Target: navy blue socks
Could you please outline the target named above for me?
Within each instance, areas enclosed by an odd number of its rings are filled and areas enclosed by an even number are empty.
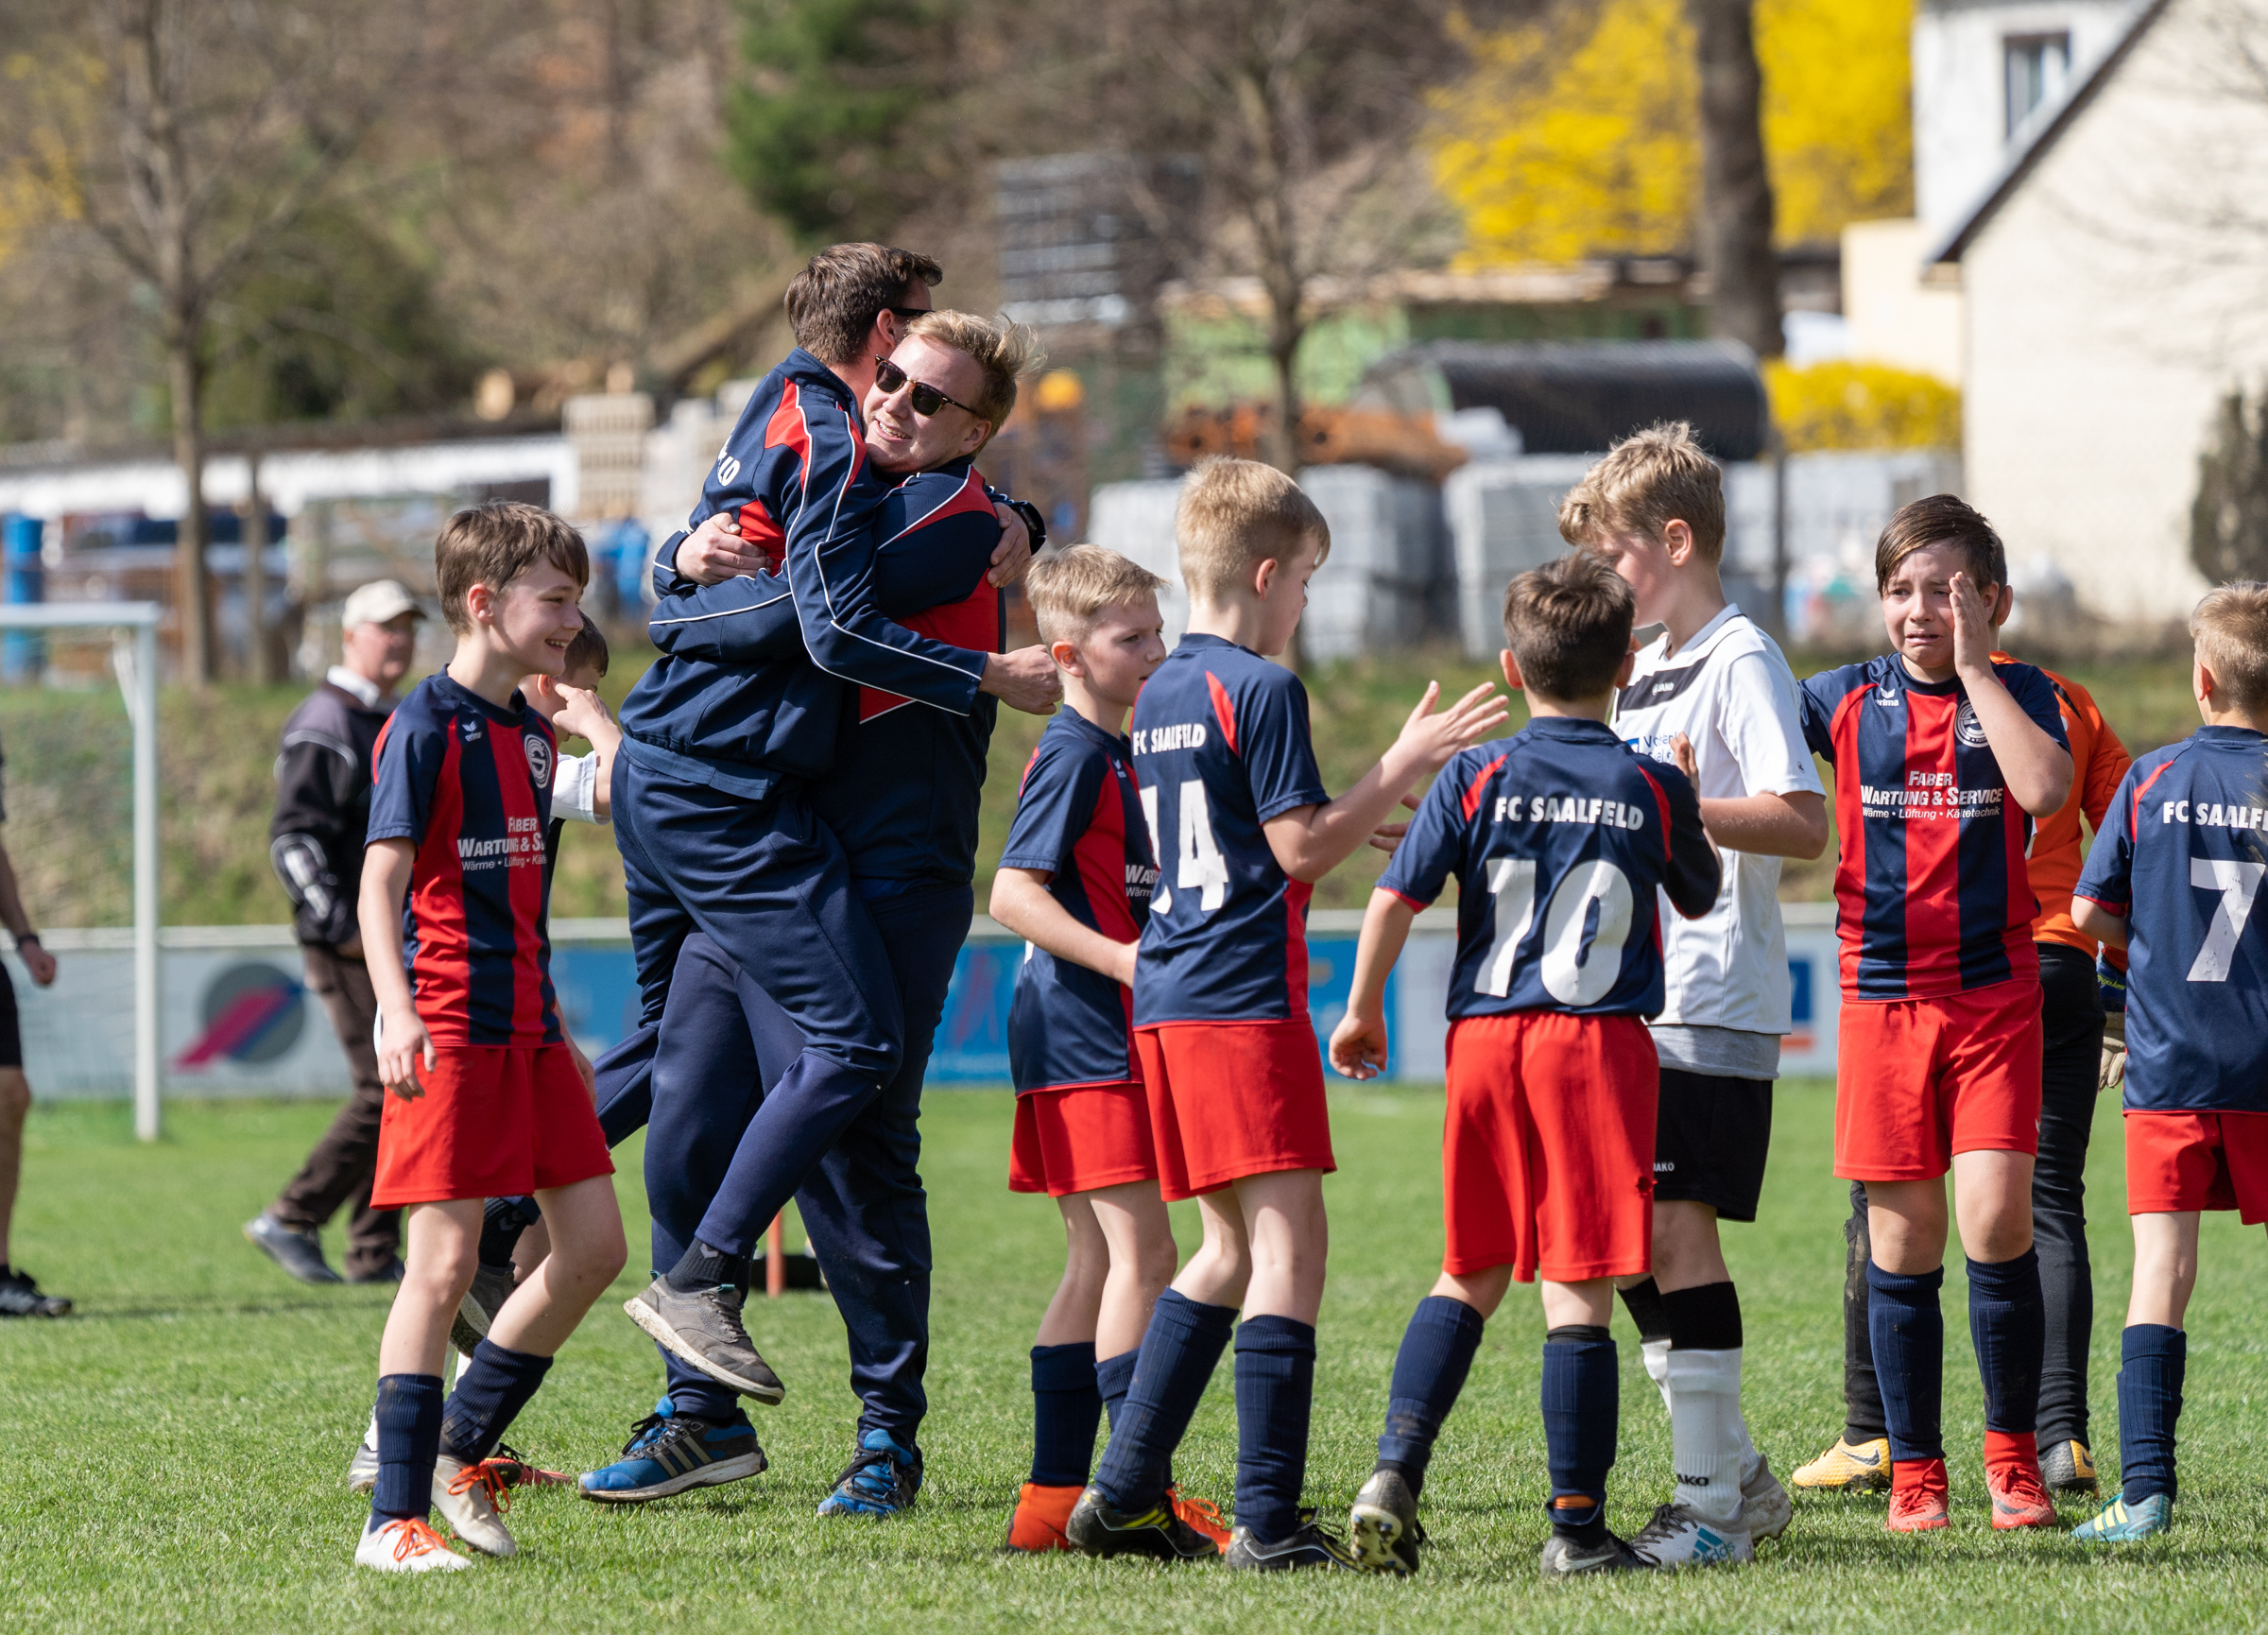
[[[2028,1436],[2036,1431],[2045,1338],[2045,1314],[2036,1250],[2028,1248],[2022,1255],[2002,1263],[1967,1262],[1970,1329],[1984,1388],[1986,1431]]]
[[[440,1428],[441,1439],[452,1455],[470,1465],[487,1457],[541,1385],[554,1359],[505,1349],[486,1337],[480,1341],[445,1406]]]
[[[1299,1530],[1298,1501],[1303,1488],[1312,1407],[1315,1345],[1314,1327],[1286,1317],[1269,1315],[1249,1318],[1237,1327],[1234,1385],[1239,1437],[1235,1495],[1235,1517],[1263,1543],[1281,1542]]]
[[[443,1396],[440,1377],[421,1375],[388,1375],[379,1378],[375,1408],[379,1466],[370,1509],[375,1523],[425,1518],[429,1514],[432,1484],[441,1431]]]
[[[1607,1474],[1614,1463],[1619,1420],[1619,1379],[1616,1345],[1604,1326],[1568,1325],[1550,1330],[1543,1350],[1541,1403],[1552,1491],[1547,1507],[1555,1531],[1587,1544],[1602,1542],[1606,1535],[1604,1503]]]
[[[1043,1487],[1085,1486],[1090,1472],[1103,1401],[1098,1389],[1096,1361],[1091,1341],[1031,1348],[1030,1356],[1035,1409],[1034,1454],[1028,1481]]]
[[[1093,1483],[1113,1506],[1122,1510],[1143,1510],[1162,1498],[1169,1477],[1171,1455],[1179,1443],[1233,1330],[1237,1308],[1198,1303],[1169,1288],[1158,1300],[1141,1348],[1136,1372]]]
[[[1941,1421],[1944,1326],[1939,1302],[1944,1268],[1910,1277],[1887,1272],[1870,1261],[1865,1265],[1868,1288],[1868,1331],[1894,1461],[1942,1459]],[[2038,1351],[2033,1351],[2036,1394]],[[2033,1297],[2037,1299],[2036,1269]]]
[[[1384,1431],[1378,1443],[1378,1464],[1400,1472],[1415,1496],[1421,1491],[1428,1464],[1444,1420],[1460,1394],[1486,1327],[1479,1311],[1452,1297],[1430,1296],[1418,1304],[1401,1340],[1392,1377]]]
[[[2186,1333],[2179,1328],[2139,1323],[2122,1330],[2122,1366],[2116,1384],[2120,1415],[2121,1494],[2130,1506],[2155,1493],[2176,1499],[2175,1437],[2186,1370]]]
[[[1096,1385],[1110,1428],[1115,1431],[1126,1395],[1132,1384],[1140,1352],[1136,1348],[1108,1358],[1099,1358],[1095,1364]]]

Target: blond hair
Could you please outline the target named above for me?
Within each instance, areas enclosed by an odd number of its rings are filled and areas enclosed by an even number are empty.
[[[907,332],[965,353],[977,365],[985,383],[967,408],[990,424],[988,439],[998,433],[1016,404],[1020,380],[1042,367],[1046,356],[1033,329],[1004,318],[989,319],[950,308],[922,314],[909,321]]]
[[[1091,543],[1076,543],[1042,553],[1031,562],[1023,585],[1025,597],[1033,610],[1042,642],[1080,641],[1090,633],[1104,608],[1152,599],[1167,582],[1123,555]]]
[[[1559,533],[1572,545],[1596,546],[1607,532],[1631,531],[1658,542],[1671,520],[1683,520],[1692,530],[1696,557],[1710,565],[1721,561],[1726,531],[1724,491],[1719,467],[1703,451],[1689,422],[1659,422],[1612,444],[1608,455],[1592,466],[1562,501],[1558,515]]]
[[[435,547],[437,587],[444,616],[451,628],[461,635],[473,628],[467,596],[475,584],[485,585],[498,594],[540,559],[573,576],[581,586],[589,585],[589,559],[583,538],[572,525],[548,509],[521,502],[492,501],[453,513],[441,529]]]
[[[2256,719],[2268,712],[2268,583],[2250,579],[2225,584],[2211,592],[2199,603],[2189,621],[2198,661],[2214,675],[2219,697]]]
[[[1511,579],[1505,592],[1503,620],[1507,642],[1520,669],[1523,686],[1555,701],[1589,699],[1610,691],[1630,645],[1635,611],[1634,593],[1624,580],[1597,557],[1577,550]]]
[[[1290,560],[1309,539],[1316,542],[1318,565],[1329,557],[1330,527],[1312,499],[1286,474],[1263,463],[1228,456],[1213,456],[1199,462],[1186,481],[1177,508],[1176,530],[1182,578],[1192,597],[1216,602],[1230,594],[1253,567],[1264,559]]]

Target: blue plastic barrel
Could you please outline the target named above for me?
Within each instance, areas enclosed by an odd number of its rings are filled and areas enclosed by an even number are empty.
[[[18,513],[0,514],[0,581],[4,581],[5,601],[12,606],[43,602],[43,576],[42,560],[43,524],[40,519]],[[0,636],[0,680],[12,683],[37,680],[45,662],[44,635],[37,631],[10,630]]]

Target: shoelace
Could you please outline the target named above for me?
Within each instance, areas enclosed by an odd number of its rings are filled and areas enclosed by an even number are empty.
[[[662,1438],[675,1426],[671,1416],[655,1414],[647,1416],[635,1424],[631,1436],[623,1446],[621,1452],[624,1456],[631,1456]]]
[[[476,1488],[485,1490],[493,1508],[500,1514],[508,1510],[510,1503],[508,1483],[501,1467],[503,1462],[493,1458],[487,1458],[464,1468],[448,1485],[446,1491],[452,1495],[466,1493]]]
[[[1187,1497],[1177,1488],[1169,1489],[1168,1495],[1170,1506],[1175,1515],[1185,1523],[1193,1523],[1199,1520],[1225,1530],[1228,1524],[1223,1514],[1214,1503],[1203,1499]]]
[[[448,1553],[446,1544],[423,1519],[412,1518],[400,1523],[392,1557],[398,1563],[414,1556],[436,1552]]]
[[[833,1485],[838,1489],[847,1484],[853,1484],[862,1495],[879,1502],[888,1500],[895,1495],[898,1484],[895,1472],[896,1462],[886,1450],[862,1450],[860,1455],[838,1475]]]
[[[503,1470],[506,1485],[513,1487],[524,1485],[536,1487],[565,1485],[570,1479],[567,1472],[548,1470],[534,1464],[509,1444],[500,1442],[491,1460]]]

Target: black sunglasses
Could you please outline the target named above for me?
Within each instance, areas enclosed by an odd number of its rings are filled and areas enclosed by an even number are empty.
[[[953,399],[935,387],[912,379],[893,360],[877,357],[875,379],[877,387],[886,395],[892,395],[911,385],[910,403],[915,412],[924,418],[934,417],[945,404],[959,407],[980,420],[985,418],[968,405]]]
[[[883,309],[903,319],[911,319],[927,315],[935,309],[929,308],[916,308],[893,305]]]

